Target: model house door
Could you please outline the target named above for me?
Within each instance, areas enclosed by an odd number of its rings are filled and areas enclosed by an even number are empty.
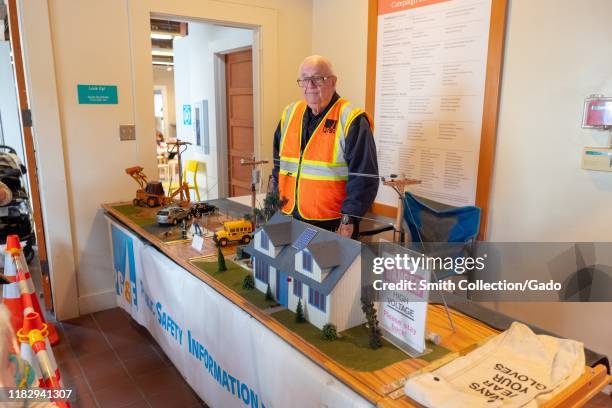
[[[225,55],[227,116],[228,176],[229,183],[228,194],[231,197],[251,194],[251,167],[240,165],[241,159],[250,160],[254,151],[253,118],[253,84],[252,51],[248,50],[232,53]]]
[[[276,298],[278,303],[286,307],[288,306],[288,287],[287,274],[277,270],[276,277]]]

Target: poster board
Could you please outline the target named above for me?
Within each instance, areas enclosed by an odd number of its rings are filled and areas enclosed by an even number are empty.
[[[366,92],[366,108],[375,118],[375,134],[382,174],[394,172],[422,180],[423,184],[410,190],[433,200],[453,205],[477,204],[482,210],[480,239],[486,237],[489,199],[494,159],[507,0],[369,0]],[[382,188],[371,210],[379,214],[394,216],[397,198]]]

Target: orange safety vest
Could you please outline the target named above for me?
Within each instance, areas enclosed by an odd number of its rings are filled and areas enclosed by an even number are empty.
[[[340,210],[346,195],[346,185],[348,178],[348,167],[345,157],[345,141],[350,125],[355,118],[365,112],[360,109],[352,107],[348,101],[339,98],[320,122],[300,156],[303,124],[302,123],[307,104],[304,100],[290,104],[284,109],[281,120],[279,188],[280,198],[288,200],[281,210],[286,214],[292,214],[296,205],[302,219],[322,221],[341,218]],[[368,117],[371,128],[373,121]]]

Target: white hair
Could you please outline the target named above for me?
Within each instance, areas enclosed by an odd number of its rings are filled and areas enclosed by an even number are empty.
[[[308,64],[316,65],[325,67],[327,70],[329,75],[335,76],[334,70],[332,64],[330,60],[320,55],[314,55],[306,57],[300,65],[300,70],[303,65]]]

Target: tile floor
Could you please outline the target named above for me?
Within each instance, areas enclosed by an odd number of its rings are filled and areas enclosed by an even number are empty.
[[[57,323],[62,341],[52,348],[65,386],[75,390],[77,401],[71,405],[77,408],[135,408],[178,407],[185,408],[206,406],[190,388],[150,335],[121,309],[116,308]]]
[[[63,341],[53,348],[65,386],[76,390],[77,401],[71,405],[76,408],[144,408],[149,407],[180,408],[206,407],[205,403],[193,392],[147,331],[132,320],[130,316],[121,309],[116,308],[62,322],[57,325]],[[584,406],[588,408],[612,408],[612,397],[602,393]]]

